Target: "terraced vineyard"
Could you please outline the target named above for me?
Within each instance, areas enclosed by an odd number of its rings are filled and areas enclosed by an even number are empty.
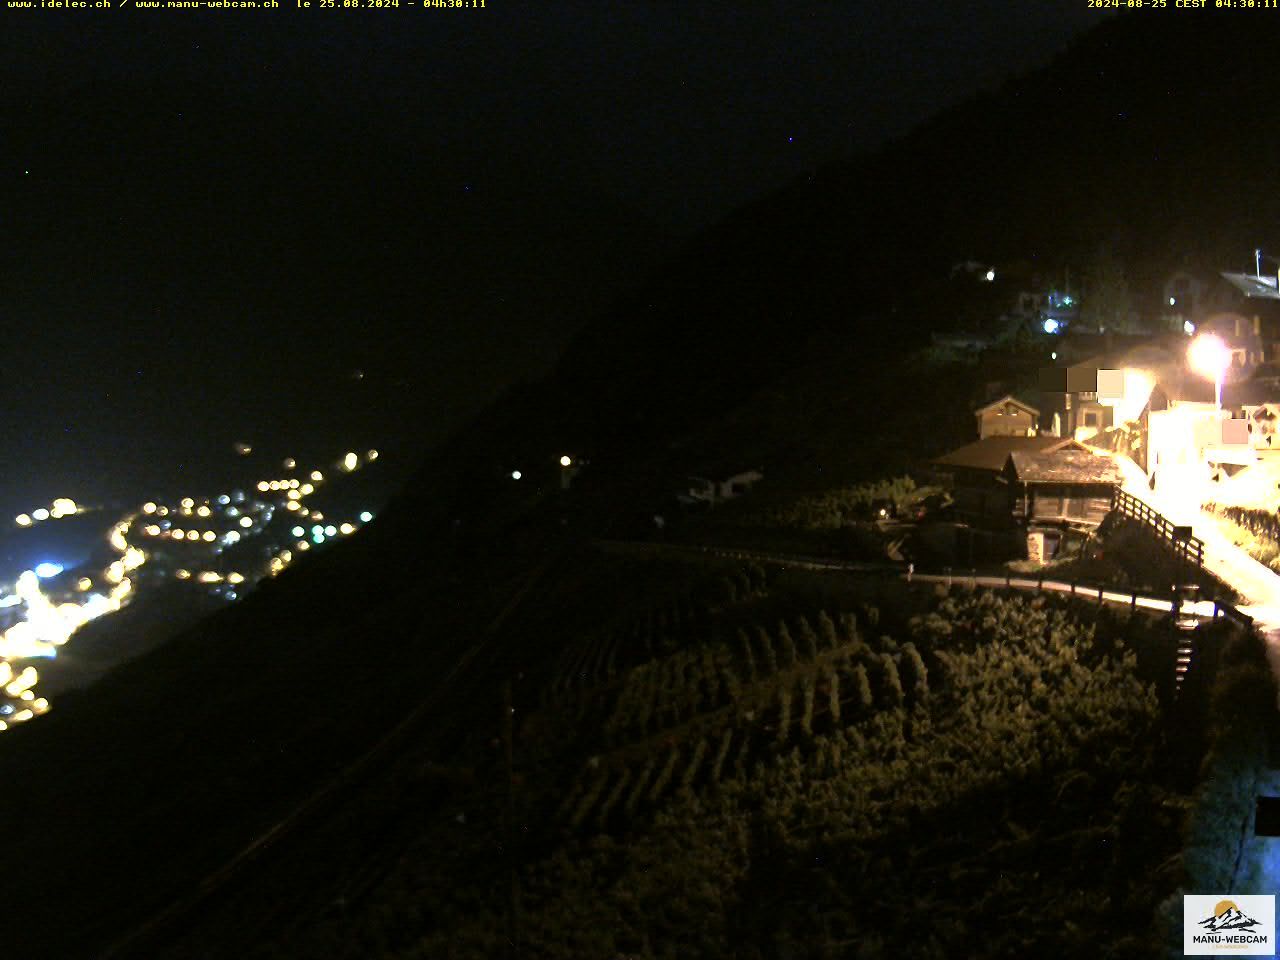
[[[1118,616],[1082,620],[1065,604],[979,592],[921,600],[928,612],[882,619],[874,605],[825,610],[782,595],[759,568],[714,575],[691,591],[566,643],[534,709],[515,731],[512,785],[504,791],[502,765],[492,765],[466,803],[466,820],[433,823],[358,916],[311,930],[315,956],[493,957],[517,943],[521,957],[1014,956],[1040,949],[1053,955],[1144,956],[1154,942],[1149,922],[1160,900],[1177,888],[1181,809],[1158,763],[1166,748],[1160,706],[1126,637],[1150,644],[1150,628]]]

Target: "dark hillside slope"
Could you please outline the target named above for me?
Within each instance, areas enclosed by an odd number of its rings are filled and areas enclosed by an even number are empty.
[[[959,106],[875,155],[828,168],[740,211],[697,239],[653,277],[643,293],[595,323],[569,347],[541,415],[596,449],[663,439],[690,422],[722,411],[793,364],[814,330],[838,331],[863,343],[871,359],[954,323],[942,284],[952,263],[971,255],[999,263],[1025,259],[1046,274],[1067,263],[1078,267],[1105,241],[1125,258],[1135,287],[1187,262],[1221,270],[1250,259],[1253,246],[1267,244],[1280,218],[1280,194],[1272,188],[1280,162],[1280,107],[1267,95],[1280,26],[1258,18],[1247,21],[1181,12],[1168,17],[1120,17],[1102,24],[1049,66]]]

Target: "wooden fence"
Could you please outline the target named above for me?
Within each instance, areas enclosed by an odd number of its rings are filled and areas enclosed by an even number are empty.
[[[1179,528],[1166,518],[1143,501],[1117,486],[1114,490],[1112,507],[1123,516],[1140,523],[1153,532],[1159,540],[1179,555],[1201,567],[1203,566],[1204,548],[1203,541],[1193,536],[1182,537],[1177,535]]]

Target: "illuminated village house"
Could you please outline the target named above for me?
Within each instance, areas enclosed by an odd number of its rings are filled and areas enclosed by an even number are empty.
[[[932,462],[939,478],[951,488],[957,518],[976,530],[998,551],[1017,554],[1031,541],[1046,559],[1053,556],[1073,530],[1086,534],[1096,528],[1110,510],[1114,490],[1120,478],[1113,460],[1093,453],[1075,439],[1042,435],[1031,437],[987,437],[946,454]]]
[[[1006,395],[975,411],[977,422],[978,435],[982,439],[999,436],[1013,436],[1028,437],[1037,435],[1040,415],[1039,410],[1011,395]]]

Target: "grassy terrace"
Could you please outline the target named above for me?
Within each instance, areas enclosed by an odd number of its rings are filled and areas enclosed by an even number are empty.
[[[1205,505],[1207,510],[1215,515],[1220,527],[1231,539],[1233,543],[1246,551],[1249,555],[1275,572],[1280,572],[1280,521],[1275,512],[1209,503]]]

